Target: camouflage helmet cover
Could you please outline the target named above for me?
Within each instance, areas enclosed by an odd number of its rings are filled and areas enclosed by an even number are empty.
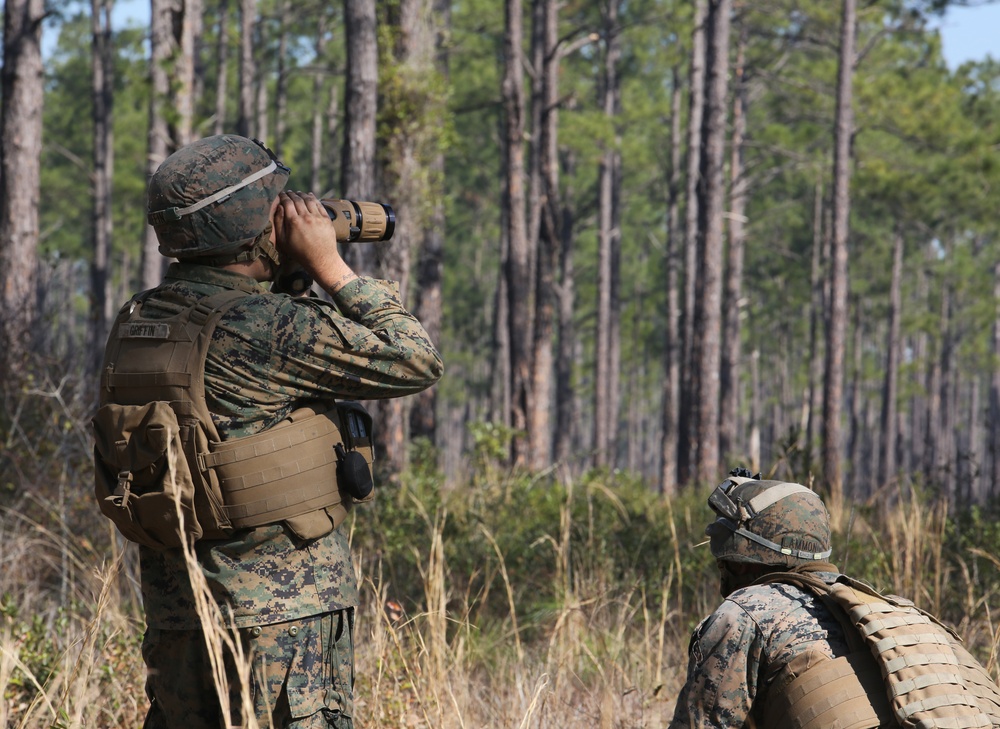
[[[216,135],[199,140],[176,151],[160,165],[150,180],[147,198],[148,219],[157,234],[160,254],[185,259],[234,253],[251,244],[268,225],[271,204],[286,183],[289,172],[261,142],[237,135]]]
[[[820,497],[808,488],[799,484],[742,478],[730,478],[715,489],[708,502],[719,518],[707,527],[706,534],[710,537],[711,551],[717,560],[789,567],[827,559],[831,553],[831,532],[828,512]]]

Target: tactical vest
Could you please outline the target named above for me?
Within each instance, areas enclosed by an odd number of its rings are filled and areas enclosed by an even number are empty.
[[[93,420],[95,436],[95,492],[101,509],[126,538],[157,550],[180,546],[183,534],[190,540],[224,538],[237,529],[282,522],[300,539],[316,539],[341,524],[352,503],[372,499],[372,419],[358,402],[341,402],[293,411],[287,419],[259,434],[221,441],[205,400],[204,366],[213,331],[224,313],[248,293],[228,290],[193,303],[187,300],[157,301],[157,306],[173,310],[171,317],[151,319],[142,316],[142,308],[151,291],[137,296],[119,312],[107,345],[101,379],[100,407]]]
[[[1000,727],[1000,690],[981,664],[962,646],[959,636],[904,598],[882,595],[863,583],[841,575],[832,585],[809,573],[778,573],[757,581],[790,583],[818,596],[842,625],[852,653],[833,660],[807,652],[793,659],[773,683],[767,697],[761,726],[794,729],[873,729],[877,727],[903,727],[907,729],[963,729]]]

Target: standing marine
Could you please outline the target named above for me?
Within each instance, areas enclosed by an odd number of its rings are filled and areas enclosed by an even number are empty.
[[[164,160],[148,184],[148,216],[164,256],[174,258],[160,286],[132,297],[119,314],[107,344],[95,430],[96,491],[101,508],[127,537],[139,543],[141,584],[146,623],[142,652],[147,667],[148,729],[214,729],[247,724],[251,712],[260,727],[353,727],[354,617],[359,591],[343,520],[354,504],[372,497],[372,421],[357,400],[396,397],[424,391],[442,376],[442,361],[422,326],[403,306],[395,283],[356,276],[341,257],[337,243],[338,224],[313,195],[283,191],[290,171],[258,140],[219,134],[185,146]],[[205,647],[212,630],[192,583],[206,584],[221,624],[236,634],[243,662],[224,649],[222,666],[212,665],[220,654]],[[301,265],[332,299],[274,293],[270,285],[283,262]],[[194,569],[204,580],[191,580],[183,543],[193,546]]]
[[[828,513],[818,494],[799,484],[751,478],[746,469],[738,469],[710,495],[709,504],[717,518],[706,529],[719,570],[723,603],[696,627],[690,643],[687,679],[677,702],[670,729],[759,727],[772,729],[834,729],[1000,727],[1000,688],[964,647],[956,634],[906,599],[880,594],[866,584],[844,575],[831,562],[831,533]]]

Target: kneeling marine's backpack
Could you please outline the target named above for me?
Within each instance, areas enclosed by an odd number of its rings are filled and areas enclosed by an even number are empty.
[[[1000,727],[1000,689],[984,668],[962,645],[956,634],[908,600],[895,596],[884,596],[865,584],[842,575],[831,585],[813,574],[795,572],[768,575],[760,581],[792,584],[818,596],[841,623],[853,653],[836,659],[812,658],[809,651],[793,659],[768,691],[763,726],[787,729],[868,729],[874,727],[902,727],[906,729],[983,729]]]
[[[205,401],[204,364],[214,328],[224,313],[247,293],[228,290],[194,303],[158,304],[176,309],[171,317],[153,319],[140,316],[147,294],[135,297],[119,314],[105,353],[99,410],[93,419],[95,435],[95,492],[101,509],[127,539],[155,549],[177,548],[184,536],[190,540],[224,538],[237,529],[282,522],[299,538],[312,539],[326,534],[342,522],[351,504],[372,498],[372,420],[359,403],[347,401],[315,409],[303,408],[292,412],[287,419],[259,434],[221,441]]]

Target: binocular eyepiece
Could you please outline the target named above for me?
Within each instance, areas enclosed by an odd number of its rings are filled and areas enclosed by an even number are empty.
[[[320,200],[334,224],[338,242],[374,242],[390,240],[394,233],[396,218],[394,210],[387,204],[375,202],[325,198]]]

